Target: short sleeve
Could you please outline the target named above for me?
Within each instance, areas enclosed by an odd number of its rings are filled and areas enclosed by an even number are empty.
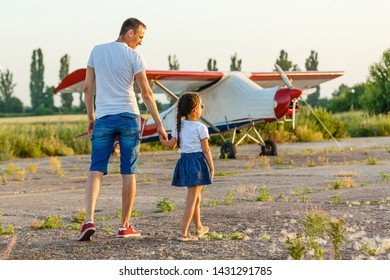
[[[93,57],[93,53],[95,48],[94,48],[91,53],[88,60],[87,65],[88,66],[94,68]]]
[[[136,52],[135,60],[133,64],[133,71],[134,75],[135,75],[146,69],[147,67],[146,63],[143,57],[140,53]]]
[[[198,126],[198,131],[199,137],[200,139],[204,139],[209,138],[208,128],[203,124],[201,122],[199,128]]]

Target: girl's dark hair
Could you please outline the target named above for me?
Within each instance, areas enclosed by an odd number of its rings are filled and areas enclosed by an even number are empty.
[[[146,29],[146,25],[136,18],[127,18],[123,23],[120,32],[119,36],[125,35],[130,29],[134,30],[135,34],[138,30],[139,26],[141,26],[145,29]]]
[[[187,117],[198,104],[200,99],[199,93],[195,92],[185,92],[185,93],[181,95],[178,101],[177,108],[176,120],[177,122],[176,126],[177,130],[177,144],[179,148],[180,146],[180,139],[181,125],[181,121],[183,117]]]

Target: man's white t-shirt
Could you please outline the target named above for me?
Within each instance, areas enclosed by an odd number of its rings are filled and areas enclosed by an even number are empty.
[[[180,144],[179,153],[187,153],[202,152],[201,140],[209,137],[208,129],[202,122],[196,121],[182,120],[181,123],[180,140]],[[171,136],[177,138],[177,130],[176,125],[172,128]]]
[[[125,43],[119,42],[112,42],[95,46],[92,51],[88,61],[88,66],[94,68],[96,79],[96,98],[95,103],[96,107],[95,116],[96,120],[106,115],[112,115],[126,112],[140,115],[139,110],[133,86],[134,82],[134,75],[146,69],[146,64],[141,54],[129,47]]]

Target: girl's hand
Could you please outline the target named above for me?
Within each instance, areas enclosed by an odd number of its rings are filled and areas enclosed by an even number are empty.
[[[159,135],[159,140],[163,145],[166,141],[166,140],[163,135],[162,136],[159,132],[158,137]]]
[[[214,170],[212,169],[210,169],[210,174],[212,181],[214,178]]]

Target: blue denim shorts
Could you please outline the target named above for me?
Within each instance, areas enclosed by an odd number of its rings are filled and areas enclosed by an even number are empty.
[[[120,113],[122,114],[110,115],[95,120],[92,136],[92,150],[90,171],[99,171],[107,175],[108,162],[111,155],[116,137],[118,137],[120,148],[120,170],[121,174],[134,174],[138,173],[138,161],[140,142],[140,116],[135,114],[127,113]]]

